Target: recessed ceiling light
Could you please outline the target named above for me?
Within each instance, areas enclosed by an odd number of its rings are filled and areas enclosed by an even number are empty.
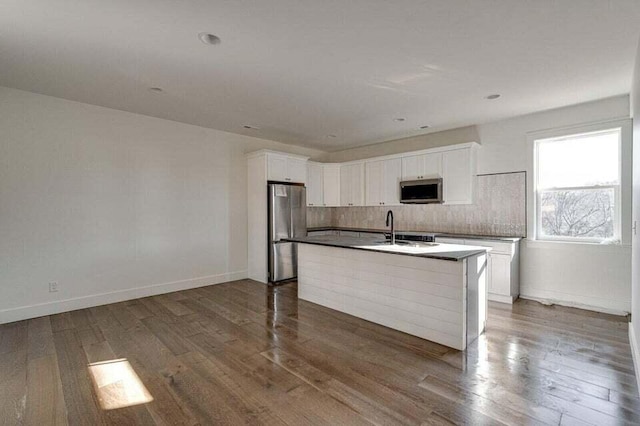
[[[148,90],[154,93],[161,93],[165,91],[162,88],[158,87],[150,87]]]
[[[485,99],[492,100],[494,100],[499,98],[502,96],[499,94],[493,94],[486,96]]]
[[[254,126],[248,125],[243,125],[243,128],[253,130],[259,130],[259,128]]]
[[[407,119],[400,117],[396,118],[394,118],[394,121],[399,122],[403,122]]]
[[[198,34],[198,38],[205,44],[212,45],[217,45],[221,43],[221,39],[217,36],[213,34],[204,32]]]
[[[426,129],[430,128],[430,125],[424,125],[419,127],[421,128],[419,129]]]

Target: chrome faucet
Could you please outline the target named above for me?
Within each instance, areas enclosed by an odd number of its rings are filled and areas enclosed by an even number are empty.
[[[391,244],[395,246],[395,241],[394,220],[393,213],[390,209],[387,213],[386,220],[386,226],[390,226],[391,230]]]

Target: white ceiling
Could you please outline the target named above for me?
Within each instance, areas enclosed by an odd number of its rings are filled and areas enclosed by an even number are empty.
[[[634,56],[640,33],[640,0],[392,0],[4,0],[0,2],[0,85],[212,128],[328,150],[335,150],[478,123],[630,92]],[[197,39],[200,32],[213,32],[223,40],[219,46],[207,46]],[[491,93],[503,94],[497,101],[483,99]],[[163,87],[163,94],[150,92],[148,87]],[[257,126],[260,130],[244,130],[243,124]],[[433,127],[427,132],[418,128],[426,123]],[[395,122],[394,117],[405,117],[405,122]]]

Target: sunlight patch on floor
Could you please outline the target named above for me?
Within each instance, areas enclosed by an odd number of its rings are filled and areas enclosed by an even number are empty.
[[[88,365],[89,372],[92,379],[100,405],[103,410],[109,410],[153,402],[153,398],[140,379],[129,362],[125,359],[116,359],[107,361],[92,363]]]

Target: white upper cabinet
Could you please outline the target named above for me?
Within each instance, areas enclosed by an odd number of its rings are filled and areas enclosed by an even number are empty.
[[[269,154],[267,156],[267,160],[268,180],[275,181],[286,181],[288,176],[287,171],[287,157],[283,155]]]
[[[302,183],[306,183],[307,167],[307,161],[303,159],[280,154],[268,153],[267,156],[267,170],[268,180],[273,181],[289,182]]]
[[[335,207],[340,206],[340,164],[325,164],[323,167],[323,205],[329,207]]]
[[[442,152],[442,158],[443,196],[445,204],[473,204],[473,186],[475,175],[474,156],[471,148],[467,148]]]
[[[307,161],[298,158],[288,157],[287,160],[287,167],[288,177],[291,182],[306,183],[307,173],[307,167],[306,165]]]
[[[308,162],[307,181],[307,206],[314,207],[335,207],[340,206],[340,164],[325,164],[313,162]]]
[[[364,205],[364,163],[348,163],[340,166],[340,206],[360,206]]]
[[[324,206],[324,181],[323,164],[312,162],[308,162],[307,167],[308,168],[307,175],[307,187],[306,196],[307,206]]]
[[[402,180],[415,180],[422,179],[437,178],[442,176],[442,153],[427,153],[429,154],[424,154],[408,156],[402,158]]]
[[[383,160],[373,161],[365,163],[365,184],[366,192],[365,201],[367,206],[392,205],[399,205],[399,184],[402,173],[402,162],[400,158],[394,158]]]

